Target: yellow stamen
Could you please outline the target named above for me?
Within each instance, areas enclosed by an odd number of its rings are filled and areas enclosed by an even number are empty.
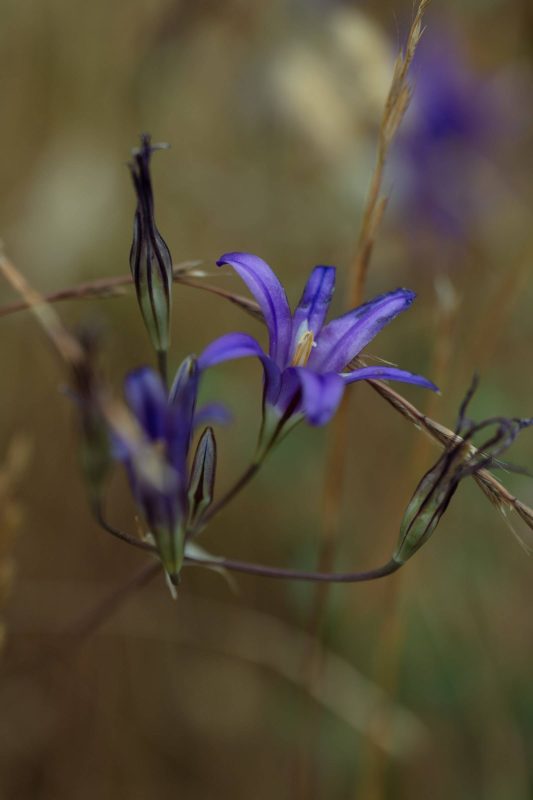
[[[295,349],[291,365],[294,366],[305,366],[307,363],[311,353],[314,343],[313,331],[307,330],[302,336],[298,342]]]

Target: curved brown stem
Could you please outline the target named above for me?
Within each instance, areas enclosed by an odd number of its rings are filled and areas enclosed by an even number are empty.
[[[185,564],[199,566],[210,566],[272,579],[293,580],[312,582],[337,583],[352,583],[367,582],[388,576],[399,570],[402,564],[392,560],[380,567],[362,572],[355,572],[337,573],[308,571],[271,567],[255,563],[245,562],[222,558],[204,558],[198,559],[185,555]]]
[[[116,538],[146,552],[157,554],[157,548],[153,545],[136,538],[125,532],[109,524],[105,518],[101,505],[96,504],[93,508],[93,513],[98,524],[107,532]]]
[[[121,293],[122,289],[133,284],[133,278],[130,273],[124,275],[84,282],[43,296],[43,301],[50,304],[70,300],[79,300],[102,297],[111,297]],[[237,305],[253,316],[259,317],[260,313],[256,303],[247,298],[190,276],[185,265],[178,265],[173,268],[173,277],[174,281],[194,288],[198,288],[224,298]],[[28,309],[31,305],[24,299],[0,306],[0,318]]]
[[[198,527],[203,527],[237,495],[249,482],[256,474],[260,466],[259,462],[252,462],[249,466],[235,483],[220,500],[208,509],[200,521]]]

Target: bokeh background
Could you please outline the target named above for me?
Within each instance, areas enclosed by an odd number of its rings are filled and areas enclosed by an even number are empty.
[[[21,800],[85,800],[91,798],[405,798],[525,800],[533,795],[532,561],[473,483],[464,482],[432,542],[397,576],[376,584],[335,587],[327,594],[318,644],[312,622],[316,588],[239,576],[233,588],[211,571],[188,570],[175,603],[160,579],[131,595],[90,637],[81,636],[98,604],[143,567],[145,557],[106,537],[91,520],[77,466],[76,423],[61,367],[29,313],[1,319],[1,480],[3,641],[0,690],[0,797]],[[240,292],[236,277],[215,272],[214,260],[226,250],[255,251],[275,267],[294,303],[312,265],[336,264],[340,275],[334,310],[346,310],[344,294],[375,154],[377,129],[396,54],[408,28],[413,5],[405,0],[342,3],[331,0],[149,0],[77,2],[0,0],[1,154],[0,235],[11,258],[40,291],[53,291],[80,281],[127,272],[134,198],[125,164],[141,130],[173,146],[153,159],[158,221],[176,262],[198,258],[221,286]],[[389,161],[385,184],[390,200],[369,273],[367,297],[402,284],[418,291],[417,304],[371,345],[370,353],[432,377],[444,389],[439,399],[407,386],[404,395],[449,427],[474,370],[483,378],[473,407],[477,415],[532,415],[533,286],[532,91],[533,17],[529,0],[449,0],[433,3],[412,72],[415,97]],[[407,499],[437,451],[365,385],[350,392],[336,565],[341,569],[373,567],[389,559]],[[320,550],[329,431],[300,427],[274,453],[262,472],[202,537],[205,548],[237,558],[312,568]],[[261,379],[258,365],[242,362],[212,371],[204,384],[205,397],[223,397],[236,421],[220,433],[219,491],[228,488],[250,458],[257,435]],[[58,305],[67,325],[96,320],[105,332],[105,369],[118,392],[124,372],[152,358],[131,292],[119,298]],[[262,334],[258,325],[234,307],[195,289],[175,286],[173,364],[231,328]],[[116,473],[109,500],[111,518],[131,531],[135,516],[122,475]],[[526,502],[533,503],[531,481],[509,474],[503,480]],[[532,434],[526,432],[511,456],[531,469]],[[3,285],[0,295],[7,304],[14,295]]]

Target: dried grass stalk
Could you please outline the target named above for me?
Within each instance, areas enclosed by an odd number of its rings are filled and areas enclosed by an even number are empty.
[[[100,299],[122,296],[126,287],[133,286],[133,278],[130,274],[84,282],[43,296],[40,301],[51,304],[59,302],[73,300]],[[187,286],[194,287],[223,298],[240,307],[255,317],[260,317],[260,312],[255,303],[248,298],[231,292],[212,284],[205,282],[204,278],[208,276],[208,272],[198,269],[199,261],[189,261],[173,266],[173,273],[174,282]],[[29,296],[22,299],[0,307],[0,318],[6,316],[29,309],[33,304]]]
[[[380,195],[385,166],[390,147],[408,107],[412,94],[408,79],[408,72],[423,32],[422,19],[430,0],[421,0],[409,32],[405,50],[399,53],[395,63],[392,80],[380,124],[376,161],[365,208],[354,260],[351,271],[351,281],[348,293],[350,307],[359,305],[363,299],[368,268],[376,237],[388,200]]]

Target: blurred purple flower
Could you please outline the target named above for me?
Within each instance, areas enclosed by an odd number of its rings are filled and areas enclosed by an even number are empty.
[[[443,34],[441,26],[437,35],[425,34],[415,56],[412,69],[413,99],[398,144],[396,166],[401,172],[400,184],[406,187],[399,200],[403,214],[408,213],[416,226],[427,225],[440,235],[463,238],[475,221],[483,202],[478,180],[479,153],[488,154],[494,143],[494,135],[502,132],[505,110],[501,101],[493,91],[489,91],[488,81],[476,75],[469,65],[459,39],[449,32]]]
[[[189,520],[192,514],[196,514],[195,499],[189,496],[190,481],[188,463],[188,456],[194,429],[205,421],[227,422],[227,414],[219,405],[212,404],[196,412],[199,372],[196,361],[192,356],[183,362],[177,373],[169,395],[159,374],[151,368],[145,367],[133,371],[126,377],[124,388],[126,400],[140,428],[141,438],[113,433],[115,459],[124,462],[135,501],[155,541],[165,568],[171,577],[177,575],[180,571]],[[212,489],[216,459],[216,447],[212,431],[208,428],[201,437],[192,472],[201,473],[204,481],[205,462],[210,462],[209,476],[211,495],[207,500],[204,493],[200,498],[204,509],[212,497]]]
[[[269,334],[268,356],[253,337],[244,333],[230,333],[211,343],[197,361],[200,370],[228,360],[255,355],[261,360],[264,370],[264,410],[262,444],[267,446],[291,425],[304,417],[313,425],[322,425],[328,422],[338,407],[346,385],[356,381],[371,379],[388,379],[411,383],[435,390],[435,385],[423,377],[392,367],[366,367],[347,372],[346,367],[379,332],[400,313],[410,306],[415,296],[410,290],[400,289],[384,294],[324,325],[335,284],[335,267],[317,266],[312,270],[295,313],[291,313],[285,291],[270,267],[259,257],[245,253],[227,253],[216,263],[220,266],[226,264],[232,266],[246,284],[260,306]]]

